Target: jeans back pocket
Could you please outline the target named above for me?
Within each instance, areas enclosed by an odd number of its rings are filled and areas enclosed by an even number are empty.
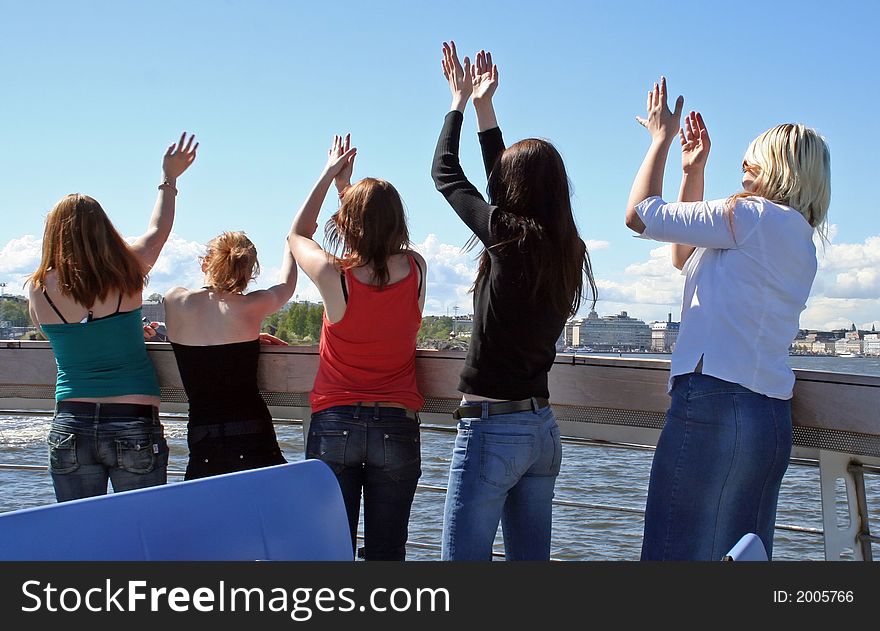
[[[480,478],[485,482],[497,487],[504,488],[512,487],[532,465],[535,440],[533,435],[525,435],[482,432],[480,438],[481,442],[480,465]]]
[[[52,473],[59,474],[64,474],[74,472],[79,466],[76,451],[76,435],[72,433],[55,430],[51,430],[48,436],[47,441],[49,456],[49,468]]]
[[[412,430],[388,429],[383,433],[384,459],[384,470],[397,480],[418,479],[421,475],[420,438],[418,428]]]
[[[116,438],[117,456],[117,466],[125,471],[136,474],[145,474],[151,472],[156,466],[156,462],[164,442],[164,438],[156,439],[148,433],[143,435],[120,438]]]
[[[346,450],[349,434],[349,430],[311,430],[308,436],[306,454],[306,459],[319,459],[326,463],[338,475],[345,467]]]

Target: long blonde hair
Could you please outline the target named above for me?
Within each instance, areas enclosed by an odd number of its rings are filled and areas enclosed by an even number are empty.
[[[208,285],[218,290],[235,293],[244,291],[248,285],[260,272],[256,248],[244,232],[224,232],[207,243],[207,252],[203,259],[204,269]]]
[[[47,272],[54,270],[57,274],[58,290],[64,295],[72,297],[79,304],[90,307],[97,301],[104,301],[112,290],[123,295],[140,294],[146,282],[146,275],[140,260],[117,231],[98,202],[89,196],[78,194],[69,194],[60,200],[48,214],[43,237],[41,261],[37,269],[28,279],[37,288],[45,288]]]
[[[774,127],[761,134],[751,142],[744,157],[744,169],[750,169],[755,175],[754,190],[739,193],[731,197],[731,205],[739,198],[758,196],[790,207],[802,214],[809,224],[825,237],[827,230],[826,220],[831,198],[830,167],[830,151],[823,137],[814,130],[803,125],[790,123]]]

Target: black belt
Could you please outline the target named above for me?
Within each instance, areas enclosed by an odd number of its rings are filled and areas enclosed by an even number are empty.
[[[515,401],[493,402],[488,404],[488,415],[495,415],[511,413],[523,411],[536,411],[550,405],[549,399],[541,397],[532,397],[532,398]],[[468,405],[457,408],[453,413],[453,418],[459,420],[463,418],[480,418],[482,415],[482,405]]]
[[[158,408],[152,405],[140,404],[88,402],[63,400],[56,403],[56,412],[65,412],[77,415],[90,416],[109,419],[124,417],[131,417],[152,419],[158,423]]]
[[[417,410],[403,407],[399,405],[392,405],[382,402],[359,402],[348,405],[357,408],[356,413],[356,418],[360,415],[361,411],[365,411],[374,410],[374,414],[378,414],[380,410],[384,409],[389,410],[399,410],[403,413],[403,417],[409,420],[420,422],[419,414]]]
[[[229,436],[234,436],[268,434],[274,435],[274,428],[271,420],[246,420],[244,421],[233,421],[213,424],[197,425],[190,425],[188,432],[188,436],[190,440],[196,442],[204,438],[221,438]]]

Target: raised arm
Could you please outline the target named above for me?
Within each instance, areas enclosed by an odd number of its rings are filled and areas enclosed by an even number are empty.
[[[685,123],[683,128],[679,130],[682,150],[682,169],[683,173],[679,197],[679,201],[684,202],[702,201],[704,197],[704,173],[711,145],[708,132],[700,113],[692,111],[685,118]],[[692,246],[680,244],[672,244],[672,263],[678,269],[682,269],[688,259],[696,249]]]
[[[281,269],[278,276],[278,282],[267,289],[248,293],[248,300],[260,314],[261,318],[277,311],[289,301],[295,290],[297,279],[297,268],[289,246],[285,242]]]
[[[638,204],[648,198],[654,196],[662,197],[663,179],[667,157],[672,142],[680,129],[679,122],[684,100],[682,96],[678,97],[674,112],[669,110],[667,103],[667,90],[665,77],[661,77],[660,84],[655,83],[653,89],[647,93],[647,119],[636,117],[637,121],[651,133],[651,144],[633,183],[626,209],[626,226],[642,235],[645,230],[645,225],[635,209]]]
[[[475,56],[475,63],[472,67],[473,100],[478,126],[478,133],[485,170],[488,177],[505,148],[501,132],[497,120],[492,99],[498,85],[498,67],[493,63],[491,53],[481,49]]]
[[[185,131],[178,142],[169,146],[163,158],[163,180],[159,187],[159,193],[146,232],[135,240],[131,247],[140,259],[146,273],[152,268],[171,232],[175,213],[175,203],[177,192],[176,184],[177,180],[195,160],[198,143],[194,143],[194,135],[190,135],[188,142]]]
[[[287,240],[289,248],[296,262],[311,280],[320,286],[319,277],[337,273],[330,257],[312,238],[317,228],[317,219],[330,186],[343,169],[352,165],[356,154],[356,148],[346,147],[346,143],[341,136],[335,136],[333,144],[328,152],[328,160],[312,190],[295,217]]]
[[[464,67],[458,60],[454,42],[443,43],[443,56],[442,65],[444,76],[447,80],[452,94],[452,102],[451,111],[447,114],[435,151],[432,168],[432,176],[437,190],[441,192],[458,215],[487,248],[493,243],[490,225],[493,207],[488,204],[476,188],[466,177],[460,164],[459,152],[461,129],[464,108],[473,90],[469,60],[465,56]]]

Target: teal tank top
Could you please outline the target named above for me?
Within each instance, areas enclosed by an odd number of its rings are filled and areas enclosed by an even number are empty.
[[[57,367],[56,401],[72,398],[91,398],[136,395],[160,396],[160,391],[154,368],[147,354],[143,336],[143,328],[141,308],[135,310],[88,322],[56,324],[43,324],[41,328],[49,340],[53,349]]]

